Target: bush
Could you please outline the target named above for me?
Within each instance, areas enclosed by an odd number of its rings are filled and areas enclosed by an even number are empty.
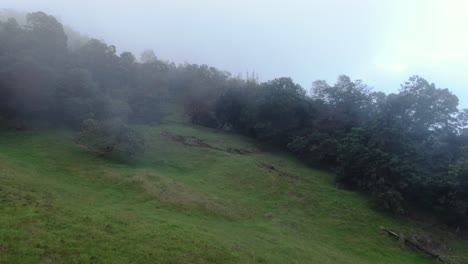
[[[128,161],[134,160],[138,155],[144,153],[145,148],[144,139],[140,134],[120,121],[99,121],[92,119],[88,119],[83,122],[82,129],[76,139],[78,145],[87,150],[102,156],[121,158]]]

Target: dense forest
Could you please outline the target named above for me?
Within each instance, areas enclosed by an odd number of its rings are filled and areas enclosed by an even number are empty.
[[[182,105],[189,119],[195,124],[247,135],[263,143],[289,151],[308,164],[335,171],[337,184],[343,188],[350,188],[368,193],[380,208],[402,215],[429,213],[444,222],[460,229],[466,225],[468,218],[468,111],[458,109],[458,98],[447,89],[442,89],[418,76],[413,76],[401,85],[398,93],[388,95],[374,91],[360,80],[353,80],[344,75],[339,76],[335,84],[320,80],[314,82],[309,93],[290,78],[279,78],[261,83],[255,78],[243,79],[206,65],[186,64],[179,65],[158,59],[153,51],[147,49],[138,60],[130,51],[117,54],[115,47],[100,40],[81,38],[75,33],[66,33],[62,24],[53,17],[41,12],[27,14],[24,22],[12,18],[0,22],[0,128],[6,130],[23,130],[41,126],[76,130],[76,144],[94,153],[134,161],[145,148],[144,137],[131,127],[135,124],[156,124],[167,112],[166,104]]]

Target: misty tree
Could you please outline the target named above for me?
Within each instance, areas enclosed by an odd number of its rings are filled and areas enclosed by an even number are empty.
[[[216,127],[217,123],[215,115],[215,109],[216,101],[226,89],[230,74],[228,73],[206,65],[186,64],[177,69],[178,79],[174,89],[177,89],[178,96],[183,103],[184,107],[192,122],[212,127]]]
[[[305,92],[302,87],[295,83],[289,78],[278,78],[261,85],[257,92],[257,99],[254,107],[252,107],[255,123],[253,126],[253,131],[258,137],[276,144],[283,144],[288,139],[288,135],[293,131],[301,127],[303,122],[308,118],[309,112],[309,105],[305,98]]]
[[[62,116],[63,121],[75,127],[79,126],[83,120],[94,118],[98,111],[100,101],[98,98],[103,96],[88,70],[81,68],[72,68],[65,74],[61,83],[55,92],[55,96],[58,113]]]
[[[32,51],[42,63],[45,62],[59,72],[63,67],[68,57],[67,44],[67,38],[63,26],[52,16],[50,16],[42,12],[35,12],[33,13],[29,13],[26,17],[27,21],[25,28],[28,34],[28,40],[32,47]]]
[[[456,122],[455,115],[458,111],[458,98],[447,89],[440,89],[435,87],[435,85],[418,76],[413,76],[406,82],[402,86],[398,94],[389,96],[387,107],[389,107],[388,112],[396,122],[400,122],[405,129],[416,136],[423,136],[435,131],[442,131],[448,129],[453,129],[452,125]]]
[[[140,57],[141,62],[144,63],[153,63],[158,61],[157,57],[152,49],[148,49],[144,51],[143,51]]]
[[[228,130],[231,130],[242,133],[247,133],[249,128],[247,118],[248,120],[248,109],[251,104],[250,100],[255,92],[256,87],[247,88],[242,80],[236,80],[232,82],[223,94],[218,99],[214,108],[216,119],[220,128]]]
[[[326,109],[326,118],[327,125],[334,124],[332,130],[349,130],[354,126],[361,124],[366,121],[368,116],[372,114],[371,104],[372,100],[370,88],[361,81],[360,80],[352,81],[347,75],[341,75],[333,86],[328,85],[325,81],[316,81],[313,85],[313,93],[312,97],[317,100],[324,102],[324,106]]]
[[[145,149],[144,145],[145,145],[143,136],[123,123],[118,120],[104,121],[98,121],[91,119],[83,121],[82,130],[76,138],[76,143],[87,150],[97,154],[97,155],[110,157],[112,156],[130,161],[134,160],[139,155],[143,153]]]

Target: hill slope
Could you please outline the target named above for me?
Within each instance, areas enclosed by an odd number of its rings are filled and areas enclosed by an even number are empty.
[[[418,231],[417,224],[394,219],[371,209],[367,199],[356,193],[338,189],[334,186],[333,176],[325,172],[310,169],[286,154],[263,152],[246,138],[208,129],[177,124],[167,124],[155,127],[139,127],[145,134],[147,142],[146,155],[135,165],[127,165],[96,157],[76,147],[72,142],[73,133],[66,131],[40,131],[4,133],[0,135],[0,263],[90,263],[263,263],[432,263],[431,259],[421,254],[400,248],[398,242],[388,238],[380,229],[384,227],[407,233]],[[468,244],[458,241],[451,241],[451,255],[461,255]],[[463,262],[463,257],[458,257],[457,261]]]

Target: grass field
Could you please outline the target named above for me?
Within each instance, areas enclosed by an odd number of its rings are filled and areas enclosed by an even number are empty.
[[[382,231],[383,227],[407,234],[421,232],[422,224],[391,217],[371,209],[368,199],[360,194],[336,188],[331,174],[309,168],[285,153],[262,152],[250,139],[209,129],[174,123],[168,123],[154,127],[138,127],[146,136],[147,150],[144,156],[134,164],[123,164],[97,157],[82,150],[73,144],[73,133],[66,131],[51,131],[5,132],[0,135],[0,263],[335,263],[438,263],[423,254],[407,249],[402,249],[397,241],[391,239]],[[453,239],[447,241],[457,262],[466,263],[468,254],[468,243]]]

